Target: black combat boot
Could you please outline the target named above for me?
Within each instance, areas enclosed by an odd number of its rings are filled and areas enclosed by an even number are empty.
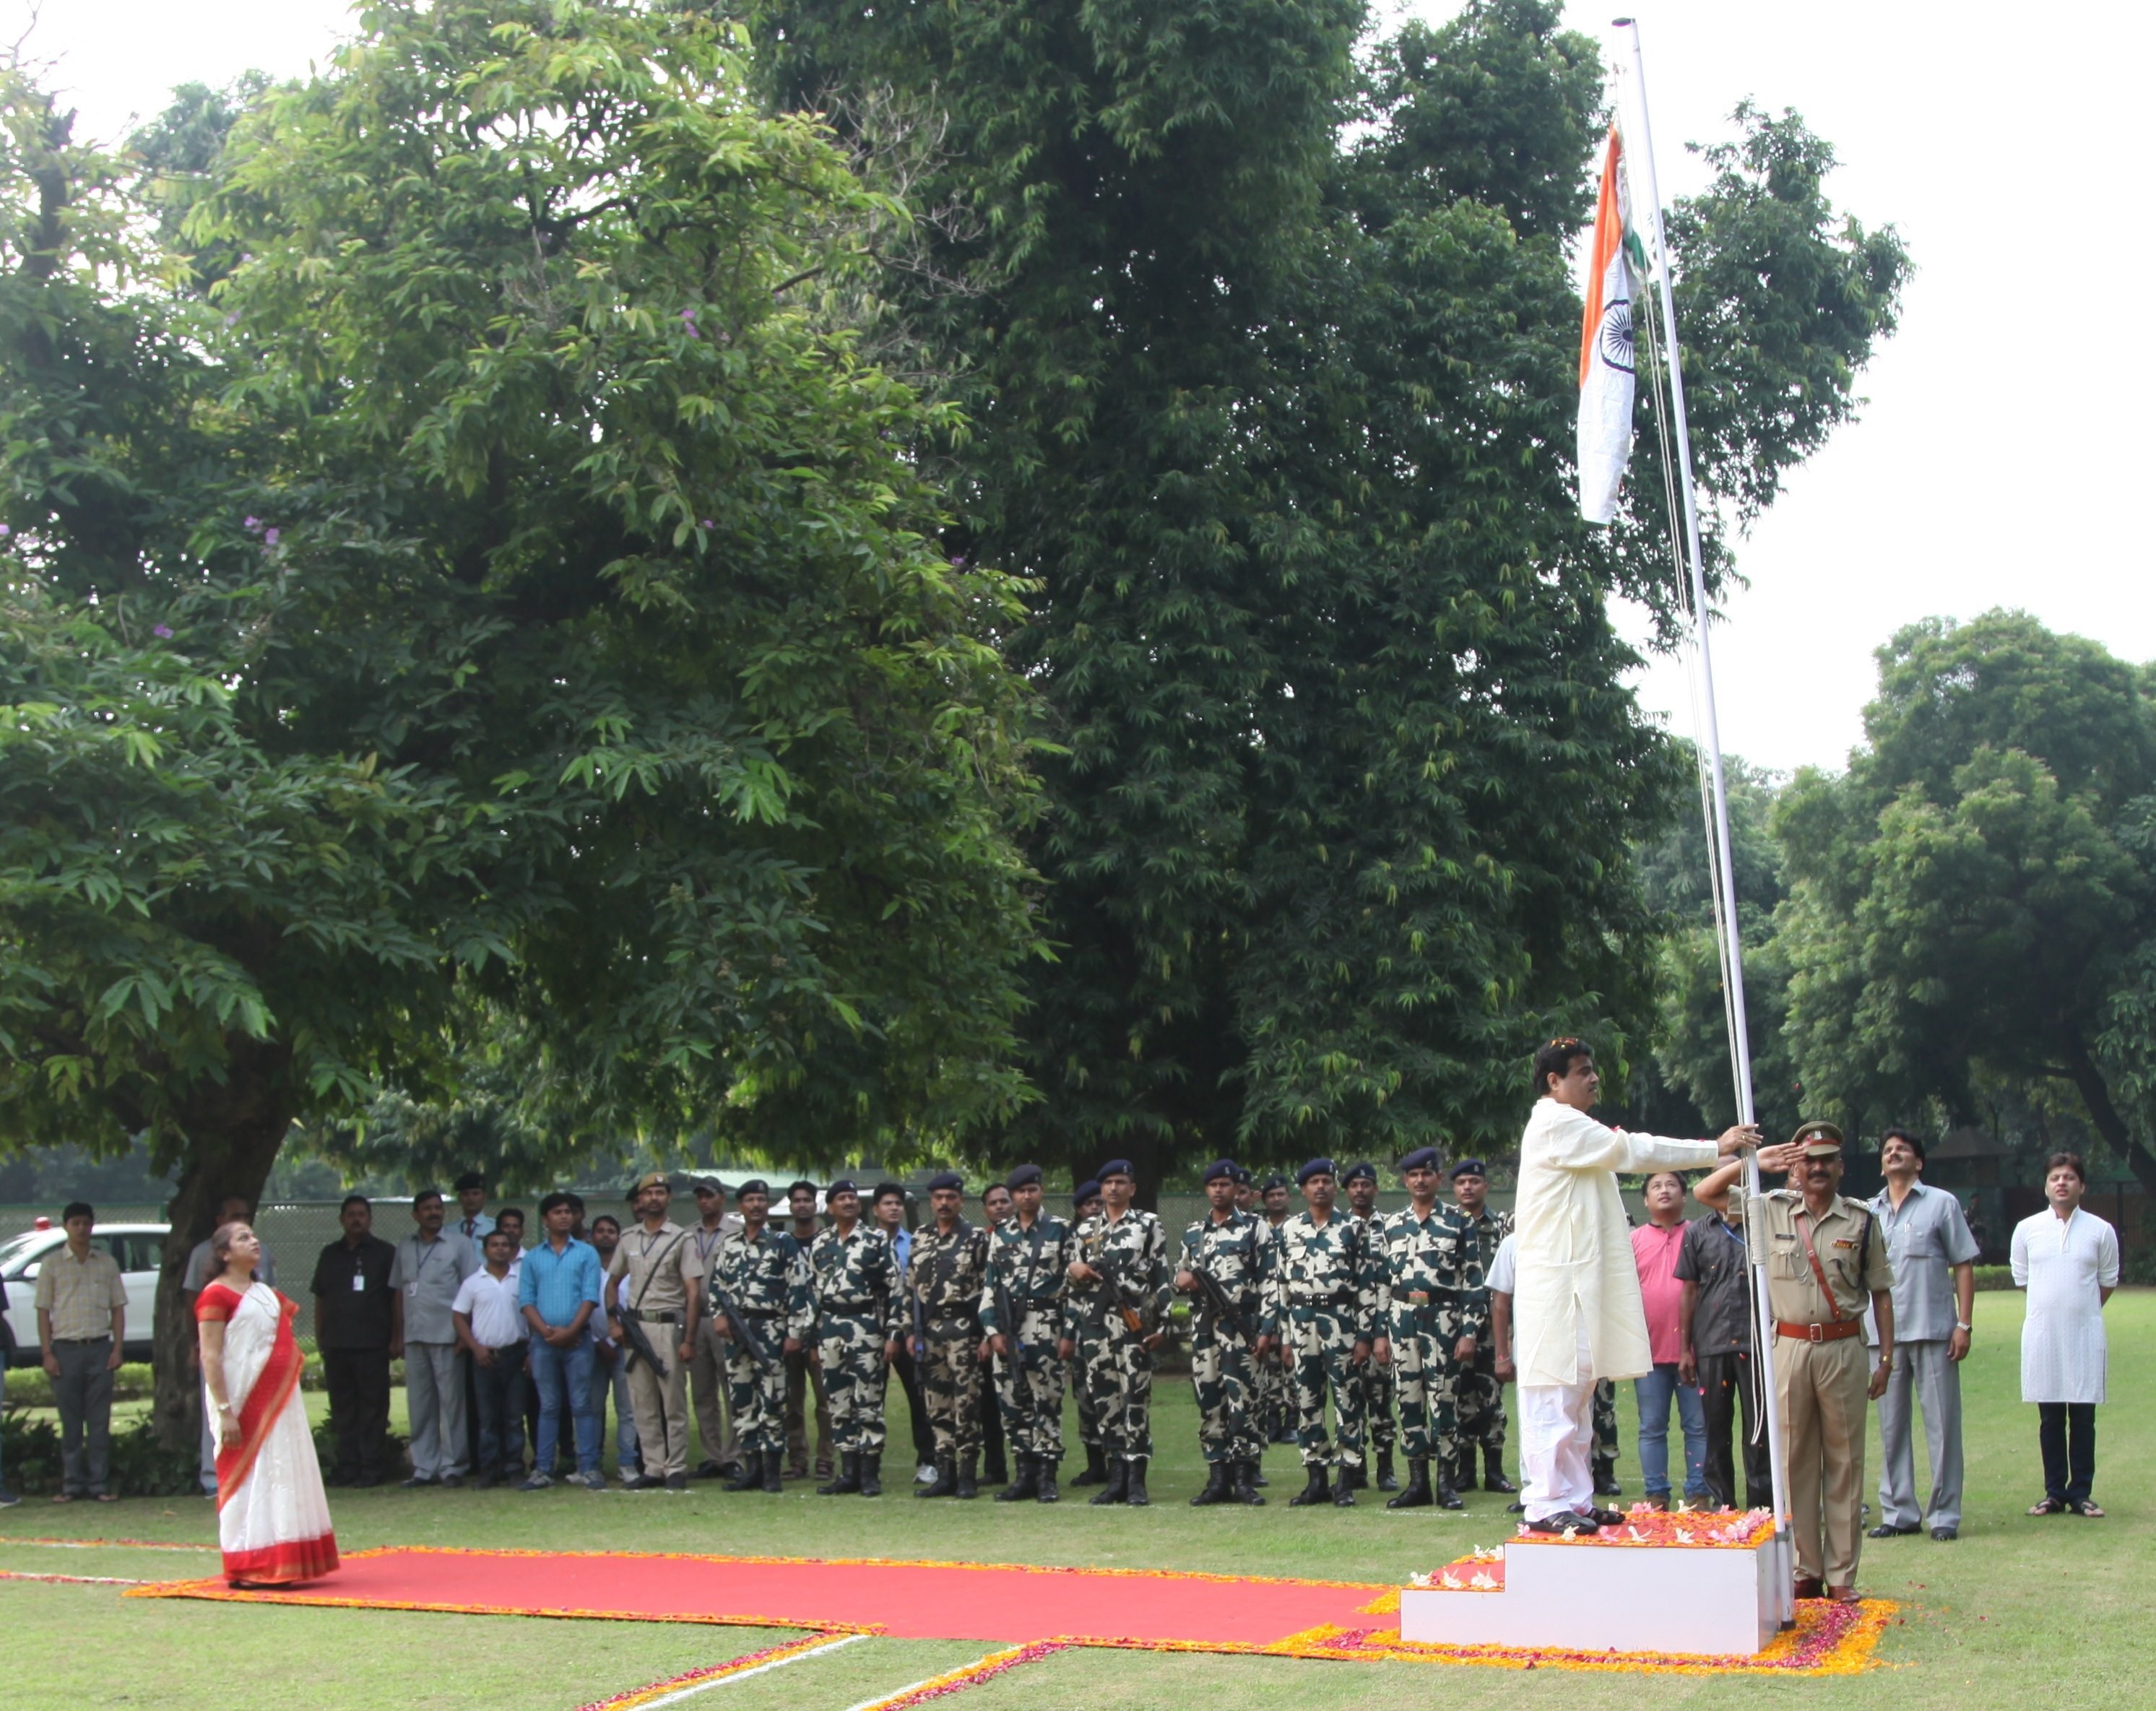
[[[1367,1488],[1368,1482],[1367,1469],[1361,1464],[1351,1464],[1343,1460],[1341,1464],[1337,1487],[1348,1492]]]
[[[764,1452],[760,1457],[761,1467],[760,1489],[766,1493],[780,1493],[783,1490],[783,1457],[780,1452]],[[758,1458],[750,1457],[752,1462]]]
[[[1215,1462],[1209,1464],[1208,1482],[1200,1493],[1189,1500],[1192,1507],[1204,1507],[1230,1501],[1231,1494],[1229,1487],[1229,1476],[1231,1464],[1225,1462]]]
[[[1501,1451],[1486,1444],[1482,1450],[1486,1471],[1482,1488],[1487,1493],[1516,1493],[1518,1488],[1506,1475],[1503,1470]],[[1471,1470],[1472,1451],[1468,1455]]]
[[[1233,1501],[1244,1504],[1262,1506],[1266,1500],[1256,1488],[1255,1462],[1245,1460],[1231,1464],[1231,1497]]]
[[[994,1444],[985,1446],[983,1452],[981,1480],[988,1485],[999,1486],[1008,1483],[1010,1477],[1004,1444],[999,1441]]]
[[[1094,1494],[1090,1502],[1094,1507],[1122,1503],[1126,1499],[1130,1464],[1120,1457],[1107,1462],[1105,1484],[1101,1491]]]
[[[1323,1463],[1313,1463],[1306,1467],[1306,1482],[1305,1489],[1289,1500],[1289,1507],[1314,1506],[1330,1501],[1332,1496],[1329,1485],[1327,1468]]]
[[[854,1488],[863,1497],[875,1498],[882,1496],[880,1471],[881,1452],[861,1452],[858,1459],[859,1464],[858,1483]]]
[[[1332,1493],[1332,1500],[1334,1506],[1342,1508],[1355,1506],[1354,1488],[1347,1484],[1343,1479],[1335,1482]]]
[[[1142,1457],[1132,1461],[1128,1465],[1124,1489],[1125,1500],[1127,1505],[1137,1507],[1150,1506],[1150,1498],[1145,1483],[1148,1459]]]
[[[1055,1458],[1034,1457],[1034,1463],[1036,1487],[1034,1494],[1038,1502],[1045,1503],[1056,1503],[1061,1500],[1056,1477],[1059,1462]]]
[[[914,1494],[918,1498],[945,1498],[955,1495],[957,1490],[954,1457],[938,1453],[935,1461],[936,1477],[932,1483],[916,1488]]]
[[[954,1497],[962,1499],[973,1499],[978,1495],[976,1470],[978,1452],[968,1451],[957,1458]]]
[[[1015,1481],[995,1494],[995,1502],[1014,1502],[1037,1496],[1037,1476],[1038,1457],[1021,1452],[1018,1456],[1018,1476]]]
[[[843,1452],[839,1457],[839,1472],[834,1479],[814,1488],[819,1495],[840,1495],[858,1493],[861,1488],[860,1467],[861,1457],[855,1452]]]
[[[724,1482],[722,1489],[730,1492],[742,1492],[757,1488],[762,1482],[759,1452],[750,1451],[743,1452],[739,1467],[732,1477]]]
[[[1464,1508],[1465,1505],[1450,1475],[1450,1463],[1440,1456],[1437,1464],[1437,1478],[1435,1498],[1435,1505],[1442,1509],[1456,1511]]]
[[[1098,1444],[1089,1443],[1083,1446],[1086,1460],[1086,1468],[1070,1481],[1074,1487],[1104,1483],[1109,1476],[1102,1450]]]
[[[1378,1451],[1377,1486],[1380,1491],[1393,1492],[1400,1488],[1394,1473],[1394,1452],[1389,1449]]]
[[[1430,1481],[1430,1463],[1427,1458],[1410,1457],[1408,1462],[1409,1480],[1405,1487],[1386,1503],[1386,1508],[1392,1510],[1401,1510],[1431,1506],[1435,1499]]]

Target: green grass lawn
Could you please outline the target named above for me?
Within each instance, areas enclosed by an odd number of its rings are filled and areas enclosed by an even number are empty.
[[[1887,1667],[1842,1680],[1655,1678],[1650,1691],[1666,1703],[1935,1707],[1976,1711],[2037,1688],[2051,1711],[2156,1703],[2156,1647],[2148,1616],[2155,1585],[2156,1292],[2134,1291],[2110,1303],[2111,1402],[2098,1414],[2100,1522],[2023,1516],[2038,1491],[2035,1411],[2018,1403],[2018,1296],[1980,1295],[1978,1341],[1965,1372],[1969,1498],[1962,1540],[1867,1543],[1860,1585],[1904,1606],[1881,1649]],[[1351,1511],[1286,1509],[1296,1480],[1291,1449],[1270,1452],[1274,1503],[1259,1510],[1186,1508],[1202,1479],[1188,1382],[1173,1381],[1156,1397],[1153,1508],[1091,1509],[1079,1492],[1058,1508],[915,1501],[906,1493],[903,1410],[896,1413],[890,1494],[879,1502],[819,1498],[797,1483],[777,1498],[695,1486],[690,1494],[333,1492],[338,1538],[347,1549],[401,1543],[906,1557],[1171,1568],[1395,1582],[1510,1534],[1502,1497],[1476,1495],[1465,1515],[1386,1513],[1373,1493]],[[85,1703],[177,1707],[300,1693],[312,1711],[377,1706],[568,1708],[789,1638],[770,1631],[125,1600],[109,1587],[0,1582],[0,1703],[28,1710]],[[1304,1707],[1512,1706],[1630,1707],[1647,1683],[1641,1677],[1089,1651],[1056,1655],[968,1692],[967,1711],[1084,1703],[1088,1711],[1298,1711]],[[208,1504],[170,1499],[60,1508],[32,1500],[0,1517],[0,1569],[158,1579],[214,1571],[214,1557],[116,1549],[58,1550],[7,1542],[38,1535],[213,1541]],[[871,1640],[696,1696],[697,1711],[842,1711],[981,1655],[983,1645]],[[1039,1631],[1057,1631],[1054,1601],[1044,1597]],[[1638,1472],[1628,1452],[1619,1475],[1636,1495]],[[1630,1386],[1624,1387],[1624,1442],[1631,1444]]]

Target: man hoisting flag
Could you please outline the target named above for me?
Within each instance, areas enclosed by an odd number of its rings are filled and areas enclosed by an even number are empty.
[[[1588,522],[1607,526],[1613,519],[1631,448],[1635,382],[1633,302],[1635,284],[1643,273],[1645,252],[1631,226],[1630,203],[1617,131],[1609,132],[1586,285],[1580,356],[1577,466],[1581,511]]]

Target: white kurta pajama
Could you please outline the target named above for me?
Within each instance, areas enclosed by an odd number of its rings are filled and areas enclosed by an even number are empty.
[[[1647,1374],[1653,1365],[1635,1259],[1616,1177],[1619,1173],[1710,1168],[1720,1159],[1718,1143],[1622,1133],[1546,1097],[1535,1106],[1522,1138],[1514,1226],[1516,1274],[1512,1313],[1519,1390],[1525,1513],[1531,1521],[1591,1507],[1593,1491],[1589,1467],[1592,1393],[1598,1379],[1622,1380]]]

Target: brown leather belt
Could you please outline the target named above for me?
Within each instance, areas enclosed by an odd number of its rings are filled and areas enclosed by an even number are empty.
[[[1851,1318],[1835,1323],[1803,1324],[1776,1321],[1776,1329],[1781,1336],[1815,1344],[1834,1342],[1861,1334],[1863,1327],[1861,1319]]]

